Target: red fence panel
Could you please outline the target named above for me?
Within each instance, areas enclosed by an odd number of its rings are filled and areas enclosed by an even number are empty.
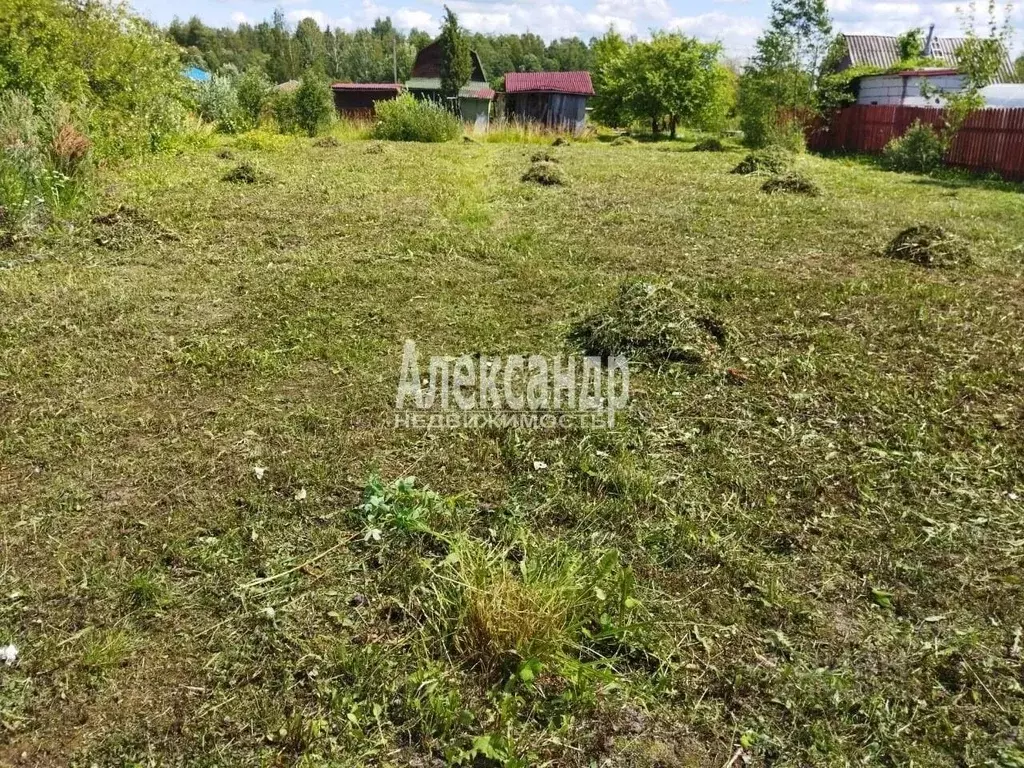
[[[878,105],[854,105],[838,111],[830,121],[813,125],[808,133],[808,146],[815,151],[836,150],[879,154],[891,140],[904,134],[917,120],[940,128],[945,122],[944,111],[936,108]],[[978,172],[995,172],[1008,179],[1024,181],[1024,108],[982,110],[972,115],[961,129],[953,143],[947,158],[948,164]]]

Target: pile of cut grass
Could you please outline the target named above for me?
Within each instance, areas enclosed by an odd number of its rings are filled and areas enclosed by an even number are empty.
[[[239,164],[222,176],[223,181],[232,183],[251,184],[267,183],[273,180],[273,176],[252,163],[246,161]]]
[[[534,161],[522,177],[522,182],[537,184],[543,186],[565,186],[567,183],[567,177],[560,165],[556,162],[549,160]]]
[[[691,150],[695,152],[723,152],[727,151],[727,148],[720,138],[714,137],[709,137],[697,142]]]
[[[799,173],[790,172],[783,175],[777,176],[766,181],[761,188],[763,192],[770,194],[781,193],[796,194],[814,197],[821,196],[821,189],[814,181]]]
[[[905,261],[925,267],[948,268],[969,264],[971,259],[967,243],[963,239],[940,226],[923,224],[911,227],[902,231],[890,242],[885,251],[887,257],[898,260]]]
[[[772,147],[764,149],[752,151],[732,170],[732,174],[745,175],[763,174],[780,175],[786,173],[791,167],[793,163],[792,153],[777,147]]]
[[[722,324],[705,309],[688,300],[670,285],[633,280],[622,283],[614,300],[605,308],[577,323],[570,331],[569,339],[588,355],[606,358],[625,355],[632,360],[648,362],[682,362],[694,364],[703,363],[725,343],[725,332]]]
[[[629,146],[636,145],[638,142],[632,137],[628,135],[621,135],[614,139],[611,143],[612,146]]]
[[[163,241],[176,241],[180,239],[178,235],[165,227],[158,221],[133,207],[122,204],[108,213],[94,216],[91,221],[96,230],[95,243],[111,250],[127,250],[148,243]]]

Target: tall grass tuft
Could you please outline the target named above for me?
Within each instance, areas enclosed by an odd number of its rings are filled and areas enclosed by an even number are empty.
[[[81,204],[87,191],[92,143],[73,122],[71,111],[65,104],[51,100],[43,100],[37,105],[22,93],[9,92],[0,96],[0,242],[7,244],[44,227],[54,219],[63,216]]]
[[[488,143],[509,143],[542,144],[550,145],[555,138],[572,135],[574,141],[588,141],[594,139],[594,131],[589,128],[574,135],[564,130],[555,129],[538,122],[501,117],[493,119],[486,127],[472,127],[467,134],[478,141]]]

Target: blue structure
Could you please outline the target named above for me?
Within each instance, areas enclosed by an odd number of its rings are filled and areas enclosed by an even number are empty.
[[[185,69],[183,73],[185,77],[194,82],[201,83],[208,82],[211,78],[210,73],[195,66],[192,66]]]

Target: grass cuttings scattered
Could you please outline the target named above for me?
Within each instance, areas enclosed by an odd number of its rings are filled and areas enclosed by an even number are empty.
[[[625,146],[634,145],[638,143],[632,136],[623,135],[619,136],[611,142],[611,146]]]
[[[630,359],[648,362],[679,362],[701,364],[725,343],[725,332],[722,324],[709,313],[684,297],[672,286],[641,281],[627,281],[620,288],[616,297],[609,306],[578,323],[570,332],[570,341],[582,348],[586,354],[605,358],[626,354]]]
[[[727,149],[723,142],[718,137],[708,137],[697,143],[691,150],[695,152],[725,152]]]
[[[223,181],[234,183],[254,184],[268,182],[272,180],[271,175],[248,162],[243,162],[222,176]]]
[[[382,142],[376,141],[372,141],[367,146],[365,150],[365,154],[377,155],[384,154],[388,151],[388,146]]]
[[[329,135],[320,137],[312,141],[312,146],[319,148],[336,148],[341,146],[341,142],[335,137]]]
[[[765,173],[773,175],[780,175],[788,171],[792,165],[792,155],[783,149],[773,147],[754,151],[750,153],[733,169],[732,173],[742,175]]]
[[[799,173],[791,172],[767,180],[761,187],[762,191],[770,194],[781,193],[797,194],[815,197],[821,195],[821,190],[815,182]]]
[[[565,186],[567,182],[566,175],[560,166],[556,163],[549,160],[534,162],[522,177],[523,182],[539,184],[545,186]]]
[[[952,267],[970,263],[971,259],[966,241],[940,226],[932,225],[917,225],[904,230],[897,235],[886,248],[885,255],[890,258],[909,262],[926,267]]]
[[[552,146],[558,147],[561,146],[567,146],[571,143],[568,139],[562,136],[558,136],[560,137],[556,137],[552,143]]]
[[[214,153],[216,157],[220,159],[231,160],[235,159],[235,154],[230,148],[226,147],[220,147]]]

